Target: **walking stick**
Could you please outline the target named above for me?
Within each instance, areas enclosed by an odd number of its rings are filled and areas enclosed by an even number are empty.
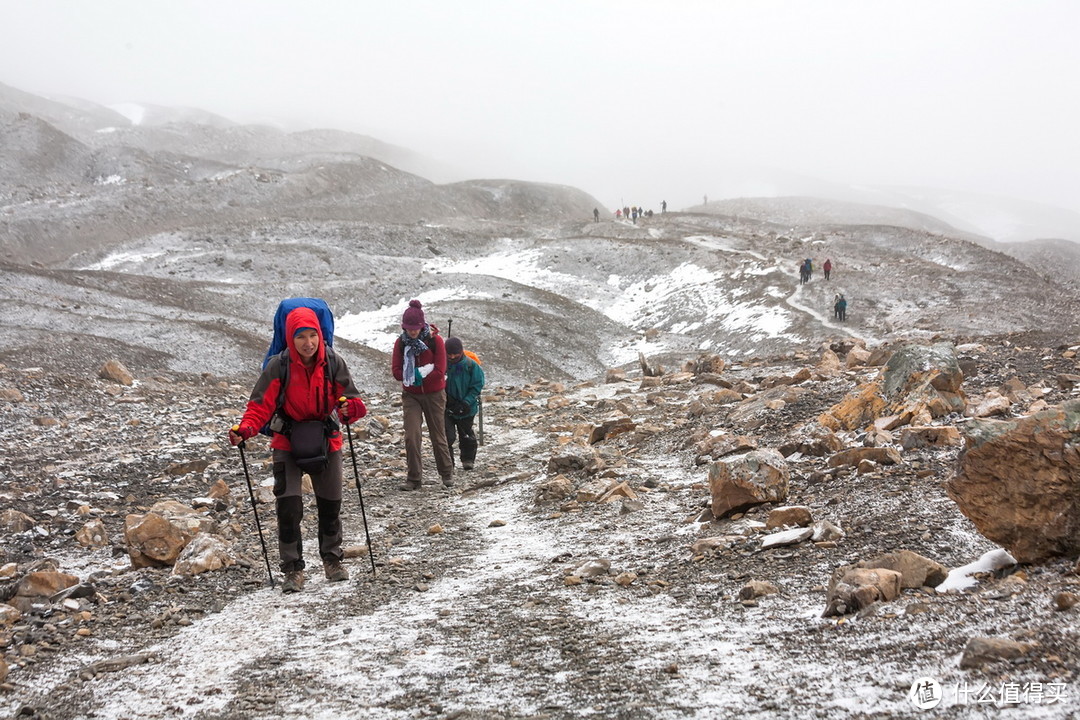
[[[478,397],[477,401],[478,405],[478,444],[482,446],[484,445],[484,432],[483,407],[482,398]]]
[[[246,480],[255,521],[260,540],[267,571],[270,582],[271,588],[275,587],[274,579],[268,557],[267,549],[257,511],[256,503],[244,450],[246,442],[242,440],[237,446],[239,451]],[[239,430],[238,426],[234,426],[233,431]]]
[[[355,483],[358,493],[369,556],[373,576],[377,575],[373,555],[373,548],[370,537],[365,508],[354,448],[352,434],[350,429],[346,424],[345,431],[348,437],[350,453],[354,472]],[[340,400],[346,400],[343,396]]]

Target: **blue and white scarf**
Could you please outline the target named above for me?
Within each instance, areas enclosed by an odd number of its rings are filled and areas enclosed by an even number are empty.
[[[408,333],[403,331],[400,336],[403,346],[403,365],[402,382],[405,387],[415,386],[416,358],[428,349],[428,345],[423,341],[432,338],[429,328],[426,324],[416,338],[411,338]]]

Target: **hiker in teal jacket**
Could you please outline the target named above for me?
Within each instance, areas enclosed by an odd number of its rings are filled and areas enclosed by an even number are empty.
[[[451,456],[453,457],[455,439],[460,438],[460,460],[463,469],[472,469],[474,465],[478,444],[473,428],[473,423],[479,409],[479,398],[485,382],[484,372],[479,363],[465,354],[461,340],[455,337],[447,338],[445,345],[447,361],[446,382],[446,437]]]

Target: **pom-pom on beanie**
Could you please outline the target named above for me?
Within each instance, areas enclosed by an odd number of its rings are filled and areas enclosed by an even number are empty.
[[[463,345],[461,340],[456,337],[449,337],[445,343],[445,349],[446,353],[455,355],[463,353]]]
[[[406,330],[418,330],[423,328],[426,324],[425,317],[419,300],[414,299],[409,302],[409,306],[403,313],[401,324],[402,328]]]

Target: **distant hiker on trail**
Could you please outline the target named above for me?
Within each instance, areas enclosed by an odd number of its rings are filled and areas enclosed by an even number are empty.
[[[827,282],[830,278],[830,274],[832,267],[831,259],[827,258],[822,267],[824,274],[824,278]]]
[[[593,213],[594,219],[594,223],[598,223],[599,221],[600,212],[599,209],[594,207]]]
[[[806,258],[804,262],[805,271],[806,269],[807,283],[812,278],[813,266],[811,258]]]
[[[335,410],[343,423],[348,424],[365,416],[367,411],[343,358],[326,346],[315,310],[300,306],[289,312],[285,320],[287,349],[280,354],[272,356],[255,384],[242,419],[227,435],[233,446],[255,436],[264,425],[270,423],[280,563],[285,578],[281,591],[287,593],[303,590],[305,565],[301,532],[303,514],[302,475],[306,472],[311,478],[318,516],[319,553],[327,579],[333,582],[348,580],[348,572],[343,566],[342,529],[339,516],[342,496],[342,436],[332,416]]]
[[[410,491],[421,490],[423,471],[421,451],[422,439],[422,423],[426,422],[438,472],[445,487],[453,486],[453,462],[446,439],[444,419],[446,400],[445,392],[447,360],[444,342],[436,327],[426,322],[420,301],[413,299],[402,315],[401,325],[403,331],[395,341],[392,358],[392,374],[403,385],[402,405],[407,463],[407,478],[398,490]]]
[[[622,210],[620,209],[615,210],[615,215],[616,219],[621,219],[622,217]]]
[[[662,212],[663,213],[661,214],[666,213],[667,205],[666,200],[663,200],[661,204]]]
[[[474,465],[478,444],[473,428],[473,422],[479,410],[479,397],[485,383],[484,371],[477,362],[465,354],[462,341],[456,337],[449,337],[445,344],[447,363],[446,404],[446,433],[447,445],[452,459],[454,452],[455,439],[460,438],[460,458],[462,468],[466,470],[472,469]]]
[[[834,305],[834,318],[840,321],[846,321],[846,312],[847,302],[843,295],[844,294],[837,294]]]
[[[808,282],[810,278],[810,271],[809,260],[805,260],[800,263],[799,269],[800,285]]]

